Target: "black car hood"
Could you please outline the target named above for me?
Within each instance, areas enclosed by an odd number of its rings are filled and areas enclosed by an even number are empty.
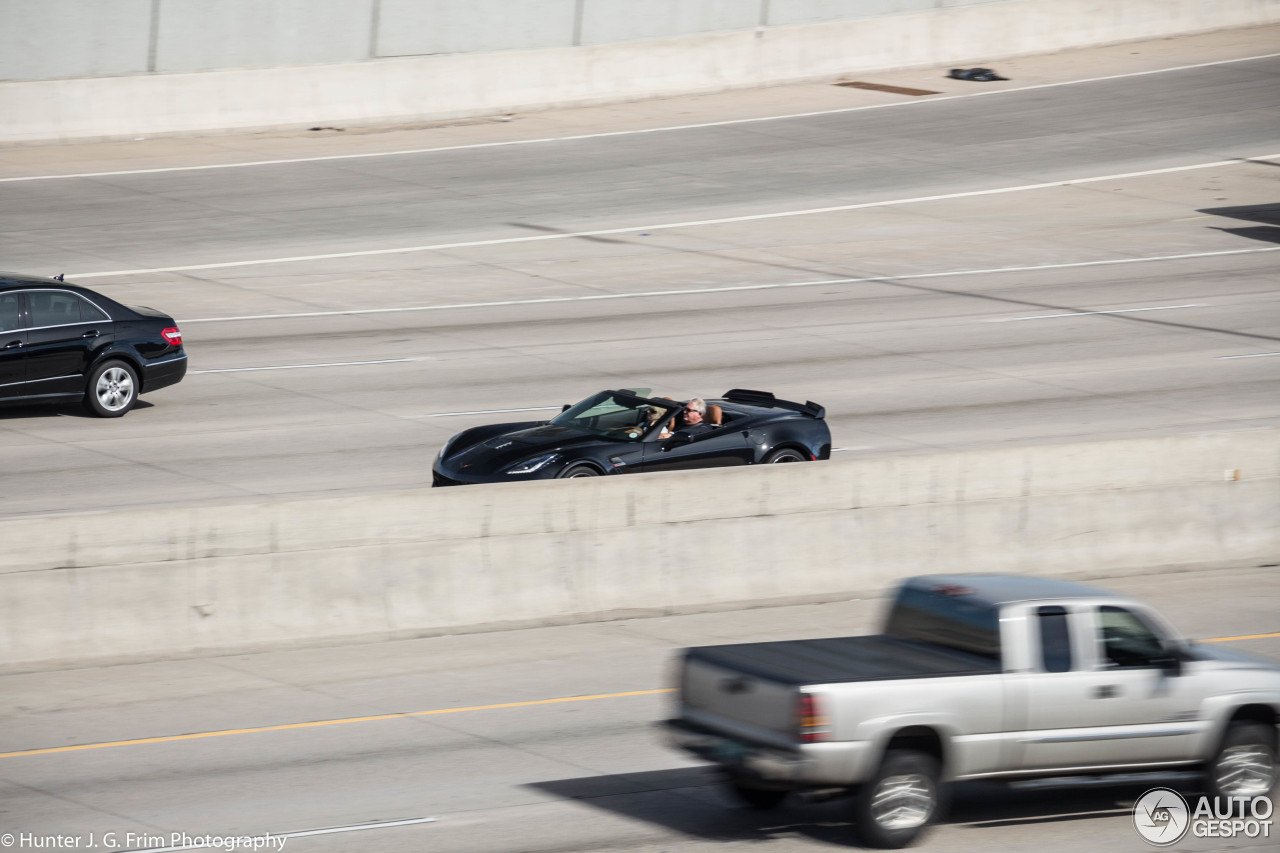
[[[549,452],[566,452],[582,446],[594,445],[607,440],[596,435],[575,429],[549,424],[507,432],[475,444],[449,457],[450,464],[460,467],[467,467],[477,472],[499,472],[524,460]]]

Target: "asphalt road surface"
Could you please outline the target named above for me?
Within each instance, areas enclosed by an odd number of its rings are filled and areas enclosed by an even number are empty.
[[[0,256],[8,269],[67,276],[126,302],[163,308],[181,321],[192,371],[182,385],[155,393],[122,421],[91,420],[75,406],[0,408],[0,514],[63,512],[112,506],[423,486],[440,443],[466,426],[547,413],[605,387],[642,387],[679,398],[750,386],[827,406],[837,458],[1273,426],[1280,409],[1280,302],[1275,285],[1280,134],[1280,58],[1271,57],[1037,88],[1003,91],[950,80],[943,95],[911,98],[813,84],[757,101],[756,118],[637,133],[602,122],[596,134],[554,133],[554,117],[400,134],[275,138],[271,157],[223,146],[67,146],[1,157]],[[668,102],[669,127],[707,118]]]
[[[847,800],[790,804],[768,814],[744,810],[727,798],[709,771],[661,745],[652,724],[669,714],[668,667],[674,650],[683,645],[874,632],[883,601],[865,600],[228,657],[0,677],[0,835],[78,838],[81,849],[113,832],[120,849],[167,846],[174,832],[193,837],[344,831],[287,837],[284,850],[481,853],[505,851],[800,851],[856,849]],[[1195,784],[1185,777],[1148,776],[1110,785],[1085,784],[1012,790],[990,784],[960,785],[950,817],[923,842],[921,849],[951,853],[1036,850],[1050,853],[1147,850],[1131,822],[1133,801],[1151,786]],[[1200,639],[1265,635],[1231,641],[1231,647],[1280,660],[1280,586],[1274,569],[1226,570],[1109,579],[1098,583],[1151,601],[1188,635]],[[1175,850],[1275,850],[1275,824],[1270,839],[1185,839]]]

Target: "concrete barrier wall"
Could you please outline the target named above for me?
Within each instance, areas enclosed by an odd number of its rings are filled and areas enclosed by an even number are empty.
[[[565,47],[847,20],[981,3],[1008,3],[1022,0],[0,0],[0,80],[40,80],[362,61],[393,57]]]
[[[840,461],[828,463],[289,500],[268,503],[165,507],[63,516],[0,519],[0,669],[8,670],[228,652],[295,644],[390,638],[877,594],[903,575],[943,571],[992,571],[1075,577],[1149,570],[1280,563],[1280,429],[1237,433]]]
[[[1280,21],[1280,0],[990,0],[769,0],[760,4],[722,0],[656,0],[636,5],[613,0],[467,0],[466,12],[453,0],[98,0],[86,7],[78,0],[0,0],[0,81],[0,139],[1,143],[129,137],[185,133],[434,120],[749,87],[910,66],[988,63],[1006,57]],[[498,6],[497,25],[476,23]],[[202,70],[232,65],[279,67]]]

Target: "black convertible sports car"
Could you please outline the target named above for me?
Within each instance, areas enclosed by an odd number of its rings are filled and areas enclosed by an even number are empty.
[[[565,409],[551,421],[500,424],[471,428],[451,438],[440,451],[433,469],[433,485],[440,486],[539,479],[588,477],[623,473],[810,461],[830,458],[831,441],[824,408],[812,402],[799,403],[778,399],[768,392],[734,389],[717,399],[707,399],[706,427],[669,432],[684,405],[670,398],[646,398],[649,389],[605,390]]]

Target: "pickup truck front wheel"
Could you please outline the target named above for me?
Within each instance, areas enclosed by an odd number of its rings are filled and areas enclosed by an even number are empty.
[[[926,753],[910,750],[891,750],[886,755],[878,771],[863,787],[855,801],[855,821],[858,832],[864,842],[873,847],[891,849],[901,848],[913,842],[941,810],[941,799],[938,761]]]
[[[1227,729],[1221,746],[1207,770],[1210,793],[1219,797],[1254,797],[1269,794],[1277,781],[1276,737],[1274,728],[1255,722],[1235,722]]]

